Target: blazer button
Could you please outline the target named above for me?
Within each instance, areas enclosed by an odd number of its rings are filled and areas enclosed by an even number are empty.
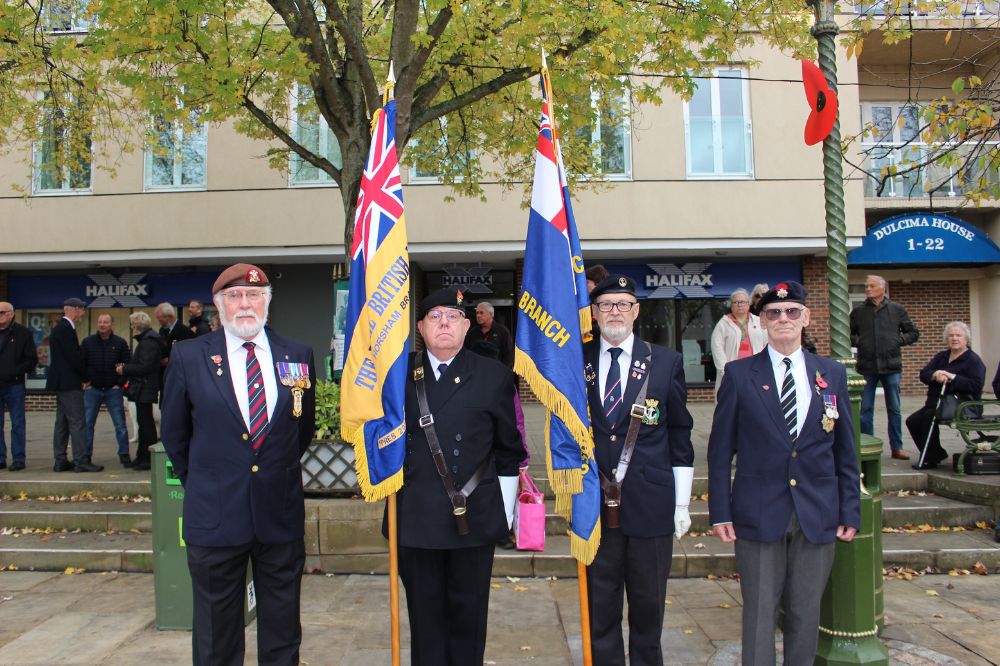
[[[455,441],[460,441],[462,440],[462,436],[460,433],[455,435]]]
[[[458,456],[460,455],[460,450],[456,448],[456,449],[453,450],[453,455],[457,457]]]
[[[790,485],[793,487],[797,486],[797,482],[794,478],[790,480]]]
[[[251,467],[251,471],[254,473],[258,472],[259,470],[258,464],[257,466],[256,464]]]
[[[457,465],[453,465],[455,466],[452,466],[451,470],[453,474],[457,474],[459,470],[458,466]]]
[[[248,435],[247,433],[243,433],[242,435],[242,439],[245,441],[249,440],[248,439]]]
[[[797,458],[797,451],[792,451],[791,456],[793,459],[796,458]]]
[[[611,435],[609,439],[610,439],[611,442],[615,442],[617,438],[616,435]]]

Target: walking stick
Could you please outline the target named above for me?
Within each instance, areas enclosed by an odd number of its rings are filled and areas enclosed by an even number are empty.
[[[391,659],[392,666],[400,666],[400,639],[399,616],[398,569],[396,493],[388,496],[388,512],[389,564],[390,598]]]
[[[947,385],[947,381],[942,384],[941,390],[938,396],[932,416],[932,418],[918,462],[917,467],[922,469],[924,464],[929,445],[937,419],[937,415],[939,410],[941,401],[945,393]]]
[[[578,560],[578,586],[580,602],[581,630],[582,650],[583,662],[584,666],[592,666],[589,608],[588,588],[586,574],[586,567],[582,562]]]

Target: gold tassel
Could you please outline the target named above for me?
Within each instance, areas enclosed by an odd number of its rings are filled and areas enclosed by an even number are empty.
[[[593,562],[600,544],[601,536],[601,525],[600,520],[598,520],[589,539],[584,539],[571,532],[571,555],[588,567]]]

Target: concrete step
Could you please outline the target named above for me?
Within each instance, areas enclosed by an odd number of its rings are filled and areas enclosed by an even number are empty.
[[[56,473],[48,472],[29,478],[22,476],[20,471],[16,475],[6,474],[0,477],[0,497],[17,498],[23,492],[29,498],[60,497],[68,497],[89,493],[97,497],[129,497],[139,495],[148,497],[151,493],[151,483],[148,472],[140,472],[84,474],[77,474],[70,472]]]
[[[12,565],[21,570],[65,570],[68,566],[91,571],[152,571],[152,550],[151,535],[147,533],[56,532],[49,534],[0,534],[0,566],[8,567]],[[952,569],[971,569],[979,562],[992,571],[1000,566],[1000,545],[992,540],[992,530],[973,529],[959,532],[883,533],[883,567],[902,566],[920,570],[931,566],[944,573]],[[565,536],[549,536],[544,553],[497,550],[493,572],[494,576],[574,577],[577,572],[577,564],[569,552],[569,539]],[[730,575],[736,570],[733,548],[713,537],[703,535],[675,540],[671,576],[676,578]],[[388,557],[383,540],[382,550],[364,553],[307,554],[306,569],[312,573],[388,573]]]
[[[47,528],[92,531],[128,531],[133,530],[152,531],[152,504],[148,501],[136,502],[128,499],[124,501],[98,500],[66,501],[49,501],[36,499],[0,502],[0,526],[16,528]]]

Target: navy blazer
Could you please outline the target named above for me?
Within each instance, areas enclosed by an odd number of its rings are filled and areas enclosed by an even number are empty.
[[[803,350],[812,395],[806,419],[794,443],[786,428],[767,346],[753,357],[727,363],[713,420],[708,449],[710,522],[714,524],[732,522],[738,538],[771,543],[784,537],[794,509],[805,537],[813,544],[833,543],[838,525],[860,528],[860,479],[845,369],[841,364]],[[839,415],[831,432],[823,430],[824,395],[835,396]],[[732,457],[737,456],[735,475],[731,486]]]
[[[485,460],[493,454],[495,463],[467,500],[467,517],[470,533],[462,537],[458,534],[450,500],[434,465],[425,434],[419,423],[420,415],[413,378],[414,353],[409,356],[405,394],[406,450],[403,487],[397,495],[398,539],[401,546],[430,549],[453,549],[494,544],[509,532],[497,476],[516,476],[524,453],[514,414],[515,375],[500,362],[463,349],[458,352],[440,379],[436,380],[424,353],[424,378],[430,412],[434,416],[436,433],[447,465],[457,487],[461,489]],[[387,535],[387,525],[383,520],[383,535]]]
[[[598,378],[599,366],[600,340],[596,339],[584,346],[585,372],[595,443],[595,455],[600,471],[610,480],[620,457],[631,418],[630,411],[643,381],[635,376],[635,363],[645,363],[649,378],[646,399],[658,401],[660,413],[657,425],[641,424],[630,464],[623,483],[620,516],[622,535],[644,538],[667,536],[674,533],[675,486],[672,467],[693,467],[694,455],[691,439],[693,420],[686,406],[687,395],[682,356],[675,351],[656,345],[649,345],[652,357],[646,358],[647,343],[635,337],[620,417],[616,423],[610,423],[604,414]]]
[[[67,318],[62,317],[51,330],[49,338],[49,351],[50,363],[46,379],[46,390],[55,391],[82,390],[85,373],[84,355],[80,346],[76,330]]]
[[[304,538],[304,502],[300,458],[315,433],[315,375],[312,349],[266,330],[274,363],[282,362],[308,364],[312,385],[304,394],[301,416],[294,416],[291,388],[281,385],[275,364],[261,371],[275,373],[278,394],[268,433],[257,451],[252,450],[232,385],[223,330],[175,345],[168,366],[161,410],[161,440],[185,489],[183,539],[200,546],[236,546],[256,540],[263,543],[285,543]]]

